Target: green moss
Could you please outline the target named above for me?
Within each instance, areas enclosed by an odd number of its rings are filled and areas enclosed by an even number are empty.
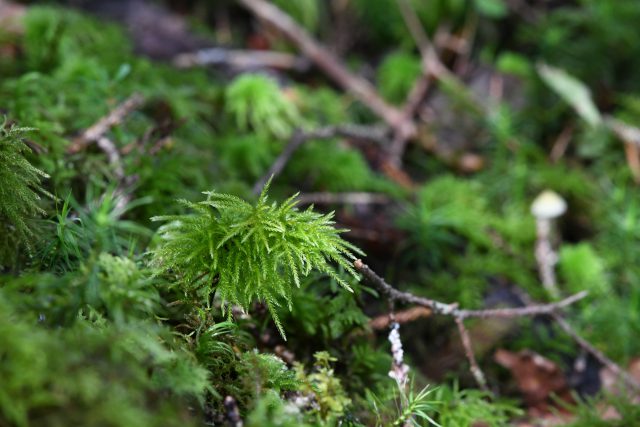
[[[377,79],[381,94],[389,101],[398,104],[402,104],[405,100],[417,78],[422,74],[422,65],[419,57],[409,53],[398,51],[387,56],[378,69]]]
[[[120,426],[141,425],[147,426],[184,425],[196,425],[188,408],[189,401],[202,402],[207,386],[207,372],[196,365],[188,353],[171,349],[162,343],[161,334],[170,339],[166,332],[146,324],[134,324],[117,327],[97,324],[84,320],[78,321],[73,327],[50,330],[20,317],[13,309],[14,302],[29,296],[7,298],[5,291],[0,293],[0,338],[4,344],[0,350],[0,357],[3,361],[0,371],[4,383],[0,391],[0,422],[7,425],[28,426],[105,425]]]
[[[339,237],[341,231],[332,227],[331,214],[321,215],[310,210],[297,211],[293,197],[280,205],[267,203],[266,187],[255,206],[237,197],[213,192],[207,192],[207,200],[199,203],[181,202],[196,213],[189,215],[155,217],[153,220],[167,222],[159,231],[162,240],[153,253],[153,264],[161,271],[174,270],[185,287],[199,289],[201,298],[206,302],[212,293],[217,293],[222,300],[224,312],[231,314],[230,304],[238,304],[247,312],[252,302],[257,299],[266,303],[280,332],[285,335],[275,309],[284,301],[291,309],[291,293],[294,286],[299,288],[301,279],[313,271],[318,271],[329,275],[344,287],[350,289],[345,281],[329,263],[333,261],[355,276],[350,259],[355,259],[353,253],[361,253],[358,249]]]
[[[50,196],[41,186],[41,181],[48,176],[30,163],[26,156],[30,151],[24,140],[26,132],[33,130],[16,126],[8,125],[5,121],[0,124],[0,270],[4,267],[13,265],[17,260],[20,248],[33,249],[36,238],[35,227],[32,220],[44,214],[40,201],[40,196],[44,194]]]
[[[243,131],[252,130],[259,134],[270,135],[280,138],[285,138],[290,136],[295,127],[300,126],[301,118],[295,105],[287,98],[274,80],[264,75],[251,75],[247,74],[236,78],[227,89],[225,93],[225,109],[234,121],[237,128]]]

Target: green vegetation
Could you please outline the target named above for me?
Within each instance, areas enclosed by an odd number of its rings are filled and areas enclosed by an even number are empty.
[[[254,299],[265,302],[280,332],[285,334],[276,312],[282,299],[292,309],[292,286],[300,287],[300,280],[313,270],[325,273],[349,291],[349,287],[328,262],[333,261],[355,276],[355,272],[349,260],[355,258],[351,252],[362,253],[356,247],[341,239],[332,225],[331,214],[321,216],[310,209],[299,213],[294,209],[296,195],[279,205],[267,203],[267,189],[265,187],[255,207],[234,196],[207,191],[207,200],[196,204],[183,201],[186,206],[196,211],[196,215],[186,215],[154,217],[153,221],[170,221],[158,230],[162,241],[153,253],[154,265],[161,269],[174,271],[182,276],[177,282],[182,282],[185,289],[195,288],[200,299],[209,300],[212,293],[217,293],[221,300],[223,312],[227,311],[231,317],[231,305],[236,304],[248,312]]]
[[[0,190],[0,199],[2,203],[0,207],[0,220],[2,220],[2,233],[0,233],[0,268],[14,264],[16,260],[16,247],[25,246],[28,250],[33,248],[32,242],[36,234],[29,223],[33,218],[45,214],[39,203],[41,194],[49,194],[39,185],[42,179],[48,177],[45,173],[33,166],[24,155],[30,150],[23,140],[23,135],[32,129],[7,125],[6,121],[0,125],[0,179],[2,183]]]
[[[551,188],[567,200],[568,210],[554,225],[558,286],[563,297],[586,289],[591,295],[568,309],[565,318],[595,347],[624,368],[640,358],[640,192],[640,163],[635,132],[640,124],[640,40],[637,36],[640,5],[636,0],[533,2],[523,10],[504,0],[273,1],[324,44],[341,53],[347,69],[370,80],[382,99],[401,110],[424,64],[397,4],[408,5],[452,75],[431,75],[427,93],[416,114],[417,134],[407,146],[401,172],[387,167],[387,145],[364,137],[311,139],[298,148],[259,195],[252,190],[297,132],[345,124],[379,125],[381,121],[366,104],[315,68],[303,72],[250,66],[182,69],[146,58],[134,35],[117,23],[59,6],[29,4],[12,33],[0,15],[0,426],[194,426],[231,424],[234,410],[247,426],[501,426],[563,409],[567,426],[632,426],[640,422],[633,394],[602,384],[599,364],[571,341],[549,317],[468,323],[478,359],[494,395],[476,388],[454,323],[436,315],[403,323],[400,332],[410,373],[406,390],[388,376],[392,361],[387,327],[375,326],[388,319],[389,303],[357,275],[352,263],[359,257],[399,290],[472,309],[518,305],[526,299],[551,303],[539,279],[535,254],[536,224],[529,206],[538,193]],[[216,46],[269,49],[296,55],[297,46],[253,18],[234,1],[196,1],[174,6]],[[575,399],[545,395],[546,409],[533,408],[516,381],[491,357],[496,349],[531,350],[555,362]],[[71,149],[83,133],[136,93],[145,101],[78,150]],[[352,192],[376,192],[374,202],[360,203]],[[327,202],[319,196],[342,192],[347,202]],[[315,206],[298,202],[300,193],[318,201]],[[616,414],[611,420],[601,416],[605,408]],[[410,307],[396,303],[397,314]]]

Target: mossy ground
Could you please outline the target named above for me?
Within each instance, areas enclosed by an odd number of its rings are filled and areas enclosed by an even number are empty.
[[[435,111],[445,112],[428,125],[424,135],[461,143],[454,148],[455,157],[468,149],[485,160],[474,172],[457,170],[453,163],[418,144],[409,145],[404,165],[417,186],[409,191],[382,172],[379,146],[361,141],[308,141],[271,184],[270,201],[283,201],[296,192],[372,191],[386,194],[391,202],[382,206],[321,206],[312,211],[279,212],[251,190],[285,146],[293,130],[345,123],[371,124],[376,120],[366,108],[316,74],[287,76],[246,73],[236,76],[214,70],[178,68],[137,55],[122,27],[59,7],[28,6],[21,35],[0,36],[0,100],[3,122],[0,138],[0,425],[216,425],[225,421],[224,397],[233,396],[247,425],[389,425],[405,418],[395,384],[387,375],[391,361],[386,336],[369,328],[369,320],[389,308],[364,284],[349,276],[345,254],[358,246],[370,255],[368,261],[396,286],[432,298],[478,309],[506,288],[522,291],[539,301],[549,299],[539,283],[533,249],[537,234],[528,206],[539,192],[550,187],[568,200],[569,211],[557,226],[563,241],[558,268],[560,290],[567,294],[586,289],[592,294],[567,314],[586,339],[623,366],[640,355],[640,205],[640,198],[623,144],[606,128],[583,121],[535,72],[540,61],[565,70],[588,86],[599,110],[634,125],[640,124],[639,42],[636,36],[640,7],[636,2],[588,0],[550,10],[531,23],[506,8],[506,1],[411,2],[430,34],[445,20],[456,35],[475,24],[477,40],[470,55],[473,64],[489,68],[494,78],[517,79],[517,91],[500,99],[483,96],[471,72],[466,86],[436,85]],[[448,372],[459,381],[429,382],[423,359],[446,348],[454,328],[442,320],[431,319],[402,327],[415,380],[412,405],[445,426],[466,426],[478,421],[500,426],[522,415],[518,401],[491,401],[468,380],[464,363]],[[393,1],[353,1],[348,16],[362,28],[348,63],[359,71],[376,65],[375,83],[388,102],[401,103],[420,71],[420,58]],[[151,217],[168,216],[184,227],[199,219],[189,209],[211,190],[248,200],[220,199],[220,213],[202,211],[214,224],[243,228],[243,236],[215,229],[238,248],[262,242],[256,233],[295,233],[264,238],[262,272],[239,259],[199,275],[204,259],[231,262],[218,253],[227,249],[205,239],[191,260],[187,240],[177,264],[157,260],[172,252],[163,240],[175,238],[170,227],[159,233]],[[507,376],[489,357],[495,348],[533,349],[568,369],[579,351],[546,322],[534,320],[490,346],[479,358],[496,389],[511,392]],[[105,134],[122,155],[116,164],[94,144],[76,154],[67,151],[74,138],[136,92],[145,97],[144,104]],[[635,425],[638,411],[624,396],[599,396],[578,406],[573,426]],[[275,2],[323,39],[329,12],[319,1]],[[322,212],[336,208],[337,225],[356,224],[360,233],[334,234]],[[600,400],[613,401],[620,418],[607,424],[596,415]],[[549,159],[560,134],[570,128],[571,138],[563,154]],[[255,276],[270,282],[250,295],[238,290]],[[300,240],[286,252],[279,245],[314,231],[323,238]],[[255,204],[269,214],[260,221],[248,221]],[[232,301],[245,308],[232,307],[235,323],[229,323],[223,308]],[[220,3],[238,20],[248,19],[234,6]],[[214,290],[224,272],[224,302]],[[236,213],[227,202],[232,200],[246,209]],[[273,314],[289,340],[282,341]],[[206,293],[192,284],[206,279]],[[307,254],[300,241],[315,245]],[[343,264],[336,272],[326,260]],[[233,34],[241,44],[248,34]],[[417,393],[430,382],[429,394]],[[200,12],[211,6],[197,1]]]

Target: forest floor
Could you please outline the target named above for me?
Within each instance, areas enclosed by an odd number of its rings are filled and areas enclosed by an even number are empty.
[[[0,2],[0,246],[0,414],[0,425],[250,425],[634,426],[640,424],[640,211],[640,41],[637,32],[640,4],[599,2],[344,0],[109,1]]]

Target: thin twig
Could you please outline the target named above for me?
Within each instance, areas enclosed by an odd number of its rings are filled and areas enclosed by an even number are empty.
[[[422,65],[423,71],[421,75],[415,82],[407,97],[403,111],[406,120],[412,120],[418,109],[422,101],[426,96],[429,90],[430,84],[433,79],[443,75],[451,76],[452,75],[440,60],[437,51],[423,27],[418,16],[410,3],[406,0],[396,0],[406,26],[415,42],[422,58]],[[396,132],[389,150],[389,163],[398,169],[402,162],[402,157],[406,148],[407,143],[412,135],[406,135]]]
[[[432,80],[440,81],[444,80],[460,88],[465,87],[461,79],[445,65],[439,57],[438,46],[432,42],[423,27],[417,14],[409,1],[405,0],[397,0],[398,6],[405,23],[416,44],[421,55],[423,73],[416,81],[407,98],[403,111],[406,120],[413,120],[415,115],[423,100],[427,95]],[[389,149],[389,164],[396,168],[400,168],[407,143],[414,135],[404,135],[396,133]],[[469,100],[473,105],[475,110],[484,111],[481,103],[469,96]],[[444,27],[439,27],[438,32],[442,32]],[[435,39],[443,38],[437,34]]]
[[[567,335],[571,336],[576,343],[586,351],[591,354],[601,363],[609,369],[616,376],[624,380],[625,383],[637,390],[640,390],[640,383],[632,376],[609,358],[603,353],[592,345],[576,332],[570,324],[558,313],[552,313],[552,317],[565,332]]]
[[[233,50],[221,48],[210,48],[181,54],[174,58],[173,63],[180,68],[187,68],[197,66],[218,66],[222,65],[238,69],[270,68],[294,70],[300,72],[304,72],[309,69],[310,63],[308,59],[286,53],[274,51],[250,50]]]
[[[140,93],[135,93],[122,103],[112,110],[104,117],[87,129],[68,146],[67,153],[74,154],[84,149],[91,144],[98,141],[109,129],[123,121],[125,117],[138,108],[144,103],[144,98]]]
[[[109,138],[102,136],[98,138],[96,144],[106,155],[109,163],[113,168],[118,184],[112,193],[116,201],[116,212],[124,212],[124,209],[131,200],[132,194],[128,193],[128,189],[136,182],[138,178],[136,175],[132,176],[126,176],[119,150],[113,142]]]
[[[624,122],[609,116],[605,116],[604,122],[607,127],[622,140],[627,143],[635,144],[640,146],[640,128],[635,127],[628,124]]]
[[[291,157],[297,150],[300,146],[308,140],[303,132],[296,130],[288,143],[284,149],[272,164],[267,173],[257,180],[252,189],[254,194],[259,194],[267,182],[272,178],[280,174],[288,162]]]
[[[422,25],[418,16],[409,1],[405,0],[396,0],[398,6],[404,21],[422,56],[427,58],[433,46],[427,34]]]
[[[550,315],[569,336],[581,347],[590,353],[605,366],[636,390],[640,390],[640,383],[627,372],[579,335],[562,317],[559,311],[581,300],[587,296],[587,292],[583,291],[555,303],[536,305],[529,305],[519,308],[490,309],[480,310],[470,310],[458,309],[456,304],[448,304],[414,295],[410,293],[399,291],[390,285],[360,260],[356,260],[353,265],[360,273],[384,295],[395,301],[418,305],[431,309],[434,313],[451,316],[458,322],[470,317],[481,318],[509,318],[542,315]],[[461,331],[461,338],[464,339]]]
[[[423,73],[416,80],[408,95],[402,112],[407,120],[412,120],[428,91],[432,77],[426,62],[431,61],[434,56],[437,60],[433,46],[428,36],[424,30],[417,15],[407,0],[397,0],[398,6],[405,23],[417,46],[423,59]],[[389,164],[396,168],[400,167],[403,154],[405,150],[409,135],[404,135],[396,132],[389,150]]]
[[[457,46],[452,47],[450,41],[447,41],[447,45],[449,49],[455,51],[457,55],[451,67],[454,74],[463,75],[468,70],[470,62],[470,58],[475,37],[476,37],[479,18],[478,18],[477,14],[472,13],[469,16],[468,22],[465,24],[461,34],[458,38]],[[436,35],[436,46],[438,43]]]
[[[483,391],[490,392],[488,388],[485,375],[478,364],[473,349],[469,333],[464,324],[464,320],[460,317],[456,317],[455,319],[458,329],[465,354],[470,366],[470,370],[474,378]]]
[[[372,284],[384,295],[391,300],[418,305],[432,309],[436,314],[453,315],[457,310],[457,304],[448,304],[422,297],[417,296],[407,292],[403,292],[396,289],[390,285],[359,259],[354,262],[354,267]]]
[[[627,162],[636,183],[640,183],[640,162],[638,153],[640,145],[640,129],[636,127],[627,124],[614,118],[606,116],[605,119],[605,125],[624,143]]]
[[[361,192],[335,193],[327,192],[318,192],[314,193],[308,193],[300,194],[297,200],[299,204],[304,205],[315,204],[319,205],[328,204],[341,204],[364,205],[380,204],[382,205],[390,203],[391,199],[387,195],[373,193]]]
[[[402,111],[388,104],[378,93],[370,82],[352,73],[325,47],[317,41],[286,14],[274,5],[263,0],[237,0],[241,4],[261,19],[276,27],[290,40],[297,45],[301,52],[311,60],[341,87],[351,93],[390,126],[396,134],[407,135],[415,135],[415,124],[406,118]]]
[[[340,126],[330,126],[318,128],[310,131],[296,130],[291,137],[289,142],[281,153],[272,164],[268,171],[253,185],[253,194],[259,194],[262,189],[268,180],[280,174],[291,157],[301,145],[310,140],[319,139],[329,139],[337,137],[372,140],[377,142],[384,143],[386,132],[383,128],[352,125],[344,125]]]
[[[410,2],[406,0],[397,0],[402,17],[420,52],[422,59],[423,74],[437,78],[444,76],[453,76],[453,72],[449,71],[440,59],[436,48],[425,31],[421,23],[419,18]]]
[[[115,174],[119,181],[125,179],[125,173],[120,154],[115,144],[108,138],[104,136],[100,136],[97,141],[97,145],[107,156],[108,162],[113,166]]]
[[[563,300],[553,303],[537,305],[530,305],[525,307],[517,308],[488,309],[482,310],[469,310],[459,309],[457,303],[449,304],[426,298],[417,296],[411,293],[397,290],[390,285],[360,260],[356,260],[353,265],[372,284],[382,293],[388,297],[396,301],[423,306],[432,309],[435,313],[464,319],[469,318],[505,318],[522,317],[553,313],[579,301],[587,296],[587,292],[583,291]]]
[[[422,102],[425,98],[430,87],[431,80],[431,76],[425,73],[423,73],[415,82],[407,97],[403,109],[403,113],[408,117],[413,117],[418,111]]]
[[[127,190],[137,181],[138,177],[126,175],[120,151],[113,141],[105,135],[111,128],[119,124],[130,114],[144,104],[144,98],[140,93],[135,93],[112,110],[105,116],[100,119],[94,124],[88,128],[71,143],[67,149],[68,154],[78,153],[94,143],[105,153],[109,163],[113,168],[117,181],[117,186],[113,192],[113,196],[116,200],[116,212],[124,212],[125,207],[131,199],[132,195]]]
[[[459,309],[457,304],[448,304],[397,290],[389,284],[360,260],[356,260],[353,265],[373,286],[390,300],[418,305],[428,308],[434,313],[453,317],[456,321],[466,356],[469,362],[471,372],[479,386],[484,390],[488,391],[485,377],[476,360],[473,351],[470,337],[463,323],[464,319],[473,317],[482,318],[492,317],[497,318],[508,318],[539,315],[540,314],[554,314],[558,311],[586,297],[586,290],[556,303],[537,305],[531,305],[520,308],[488,309],[484,310],[467,310]]]
[[[570,124],[566,125],[555,140],[554,142],[549,156],[551,161],[555,163],[559,161],[564,155],[568,146],[572,139],[574,135],[574,126],[571,122]]]
[[[517,308],[504,308],[494,309],[472,310],[458,310],[456,316],[464,319],[467,318],[507,318],[533,316],[539,315],[552,314],[573,304],[583,299],[588,295],[588,291],[582,291],[555,303],[533,305]]]

